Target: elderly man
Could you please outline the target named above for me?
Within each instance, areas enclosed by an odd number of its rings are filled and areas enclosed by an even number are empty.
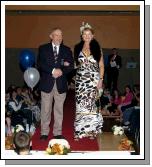
[[[51,116],[52,108],[53,108],[54,112],[54,119],[53,134],[54,138],[59,139],[65,138],[62,135],[63,110],[63,107],[66,96],[66,93],[68,89],[67,83],[67,79],[66,75],[74,68],[74,63],[73,59],[72,52],[69,47],[65,46],[62,42],[63,38],[61,29],[59,28],[54,28],[51,33],[50,36],[51,42],[47,44],[41,45],[39,48],[38,62],[38,66],[40,73],[41,78],[39,87],[41,91],[41,135],[40,139],[43,140],[47,140],[50,129],[49,125],[51,120]],[[54,108],[52,106],[53,100],[54,97]]]

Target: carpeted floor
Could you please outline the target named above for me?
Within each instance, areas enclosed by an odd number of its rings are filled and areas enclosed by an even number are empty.
[[[63,130],[63,135],[68,141],[71,147],[71,150],[74,151],[95,151],[99,150],[98,144],[96,139],[92,140],[87,138],[84,138],[78,141],[74,141],[74,124],[75,106],[75,98],[74,91],[70,90],[68,93],[65,103],[64,110]],[[53,136],[52,132],[53,122],[53,117],[52,115],[52,120],[50,126],[50,131],[48,140],[44,141],[42,141],[38,138],[40,138],[40,127],[37,127],[36,131],[32,138],[32,149],[35,150],[45,150],[47,146],[49,141]]]

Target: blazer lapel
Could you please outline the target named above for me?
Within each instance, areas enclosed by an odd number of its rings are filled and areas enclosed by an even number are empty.
[[[55,61],[53,52],[53,48],[52,43],[49,43],[48,50],[48,59],[52,61],[52,60]]]
[[[63,50],[62,43],[59,48],[59,52],[58,55],[60,59],[63,52]]]
[[[50,54],[54,55],[53,54],[53,48],[52,43],[49,43],[49,49],[48,47]]]

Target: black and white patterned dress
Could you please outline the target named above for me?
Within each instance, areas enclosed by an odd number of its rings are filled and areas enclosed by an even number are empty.
[[[99,66],[97,62],[93,57],[92,55],[86,57],[83,52],[80,52],[78,59],[79,63],[80,61],[80,66],[77,70],[76,79],[76,112],[74,125],[75,129],[75,136],[76,138],[80,138],[92,136],[96,136],[97,134],[102,132],[103,118],[100,112],[98,112],[99,108],[98,104],[99,96],[98,98],[97,84],[99,80],[100,77],[99,72]]]

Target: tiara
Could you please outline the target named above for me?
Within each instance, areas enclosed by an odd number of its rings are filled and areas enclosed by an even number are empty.
[[[87,24],[89,23],[82,22],[82,24],[80,28],[80,32],[82,35],[83,30],[86,28],[92,29],[91,25]]]

